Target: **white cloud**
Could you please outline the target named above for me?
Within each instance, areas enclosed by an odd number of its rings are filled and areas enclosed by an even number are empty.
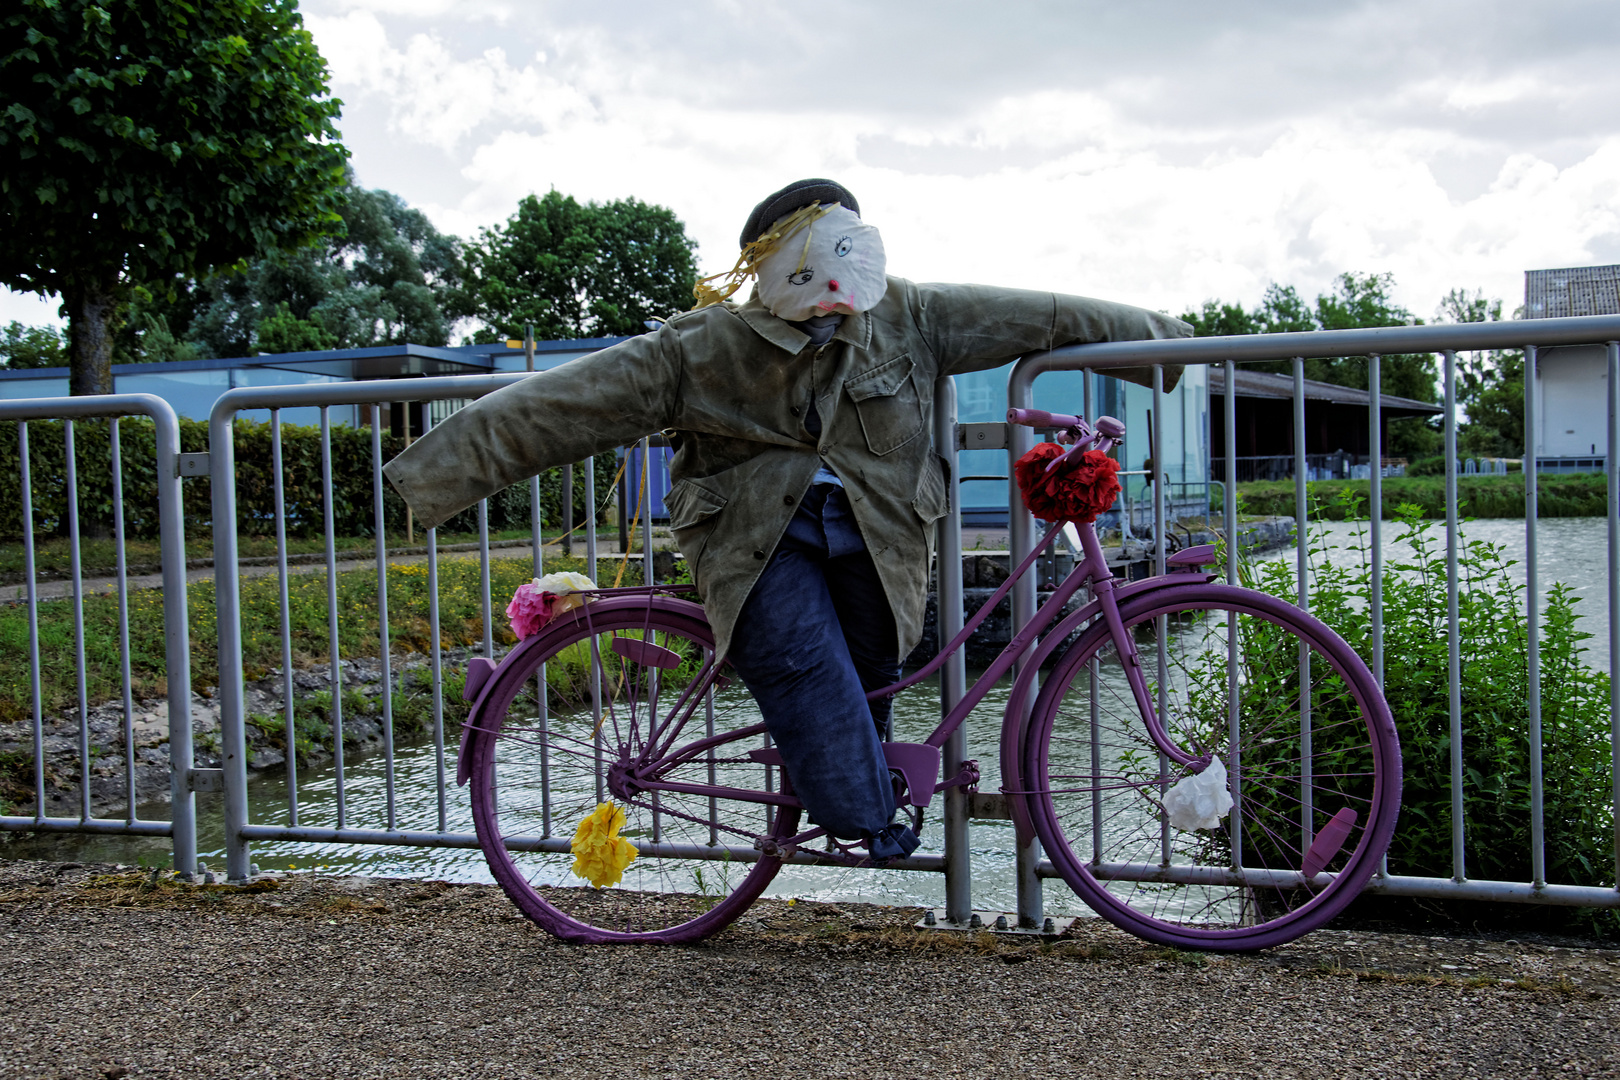
[[[66,324],[57,314],[60,301],[57,297],[41,298],[34,294],[14,292],[6,289],[0,289],[0,326],[8,325],[14,321],[29,325],[61,326]]]
[[[1480,287],[1516,306],[1525,268],[1620,260],[1620,122],[1609,105],[1620,89],[1620,6],[1595,0],[1551,0],[1534,12],[1508,0],[1481,0],[1462,12],[1446,0],[1368,0],[1353,4],[1239,0],[1220,6],[1159,0],[1128,6],[1097,0],[1045,5],[829,1],[816,23],[770,2],[480,4],[445,0],[304,0],[307,22],[330,63],[361,182],[396,191],[463,237],[509,216],[522,195],[554,188],[583,199],[637,198],[670,206],[687,222],[708,271],[729,266],[739,225],[758,198],[793,178],[829,174],[849,185],[885,236],[895,272],[922,279],[973,280],[1092,293],[1175,310],[1215,297],[1252,303],[1271,279],[1314,293],[1344,270],[1394,272],[1400,300],[1425,317],[1450,287]]]

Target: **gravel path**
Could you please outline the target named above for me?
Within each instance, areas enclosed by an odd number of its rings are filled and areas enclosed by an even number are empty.
[[[0,961],[7,1034],[0,1043],[0,1077],[608,1077],[1149,1077],[1494,1076],[1620,1076],[1620,952],[1528,943],[1326,932],[1264,955],[1212,958],[1158,949],[1099,925],[1047,946],[910,930],[915,910],[761,902],[736,926],[703,946],[680,948],[579,947],[559,944],[524,921],[493,887],[364,878],[265,878],[247,887],[175,885],[109,867],[0,862]]]

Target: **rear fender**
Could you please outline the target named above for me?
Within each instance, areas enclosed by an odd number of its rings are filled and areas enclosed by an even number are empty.
[[[1061,646],[1075,633],[1096,619],[1101,612],[1101,602],[1095,599],[1082,608],[1061,620],[1044,634],[1036,647],[1024,660],[1009,697],[1006,714],[1014,720],[1003,725],[1000,746],[1002,785],[1021,848],[1034,838],[1035,832],[1025,804],[1025,793],[1030,790],[1023,777],[1023,748],[1030,717],[1030,706],[1037,692],[1036,676]],[[1212,573],[1179,571],[1117,586],[1112,590],[1116,604],[1122,607],[1128,602],[1152,592],[1193,584],[1205,585],[1218,576]]]
[[[524,680],[516,672],[526,668],[525,658],[536,652],[547,653],[575,636],[586,626],[587,609],[592,622],[623,610],[652,610],[704,621],[702,605],[664,594],[650,596],[622,595],[592,601],[567,613],[546,626],[541,632],[525,639],[512,649],[498,665],[482,656],[469,661],[464,697],[472,696],[473,706],[462,726],[463,734],[457,757],[456,785],[463,786],[470,780],[473,744],[477,733],[496,730],[485,722],[493,702],[508,700],[519,688],[512,683]]]

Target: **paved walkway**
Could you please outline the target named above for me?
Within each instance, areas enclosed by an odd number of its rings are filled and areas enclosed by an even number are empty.
[[[679,948],[563,946],[532,926],[492,887],[357,878],[295,879],[259,891],[173,886],[141,891],[143,876],[37,863],[0,863],[0,973],[5,1013],[0,1078],[239,1077],[717,1077],[931,1077],[1266,1078],[1620,1076],[1620,952],[1525,943],[1329,932],[1259,955],[1211,958],[1156,948],[1094,923],[1050,947],[911,930],[915,909],[765,902],[709,944]]]

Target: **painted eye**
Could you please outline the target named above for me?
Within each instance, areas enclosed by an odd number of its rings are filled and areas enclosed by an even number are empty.
[[[847,255],[852,249],[853,245],[850,237],[844,235],[837,243],[834,249],[835,254],[841,258]]]
[[[811,281],[814,274],[813,268],[806,267],[805,269],[797,273],[788,275],[789,282],[796,285],[802,285]]]

